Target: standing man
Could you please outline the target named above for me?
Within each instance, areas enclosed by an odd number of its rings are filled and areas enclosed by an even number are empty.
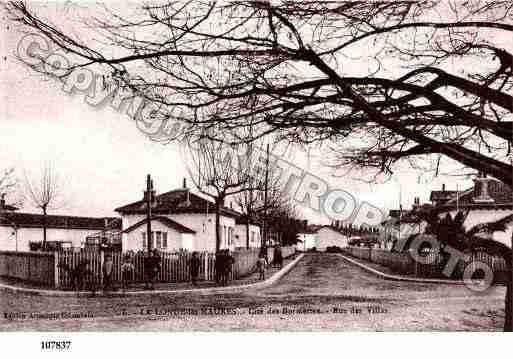
[[[216,252],[215,261],[215,268],[214,266],[215,272],[215,280],[217,284],[221,284],[222,282],[223,271],[225,266],[224,264],[225,260],[224,250],[220,250]]]
[[[224,258],[222,270],[222,286],[226,286],[229,280],[230,273],[232,272],[232,266],[235,261],[233,257],[230,253],[229,249],[225,249],[224,252]]]
[[[197,285],[197,282],[199,274],[200,264],[200,260],[197,252],[192,252],[192,257],[189,264],[190,268],[191,281],[194,286]]]
[[[281,269],[283,265],[283,256],[281,247],[278,243],[275,247],[274,254],[274,262],[277,267]]]
[[[111,290],[112,290],[112,285],[113,263],[112,256],[111,254],[107,254],[104,261],[102,270],[103,272],[103,287],[104,291]]]

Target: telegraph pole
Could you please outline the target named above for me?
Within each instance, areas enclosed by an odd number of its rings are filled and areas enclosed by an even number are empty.
[[[506,299],[506,305],[510,307],[505,309],[507,314],[509,308],[509,318],[506,314],[505,317],[506,322],[509,319],[509,323],[505,323],[505,328],[508,328],[509,331],[513,331],[513,233],[512,231],[511,240],[510,263],[510,267],[509,280],[507,284]],[[510,154],[510,164],[513,169],[513,154]],[[513,184],[509,184],[510,188],[513,193]],[[512,202],[513,200],[513,194],[512,196]]]
[[[267,247],[268,241],[267,215],[268,197],[268,187],[269,165],[269,144],[267,144],[266,149],[266,164],[265,173],[264,194],[264,229],[263,238],[264,246]]]
[[[144,197],[146,201],[147,213],[146,212],[147,218],[147,248],[149,253],[151,250],[151,242],[152,244],[151,237],[151,232],[152,234],[151,227],[151,215],[152,217],[151,209],[153,201],[154,195],[153,182],[149,173],[147,176],[146,186],[146,190],[144,193]]]

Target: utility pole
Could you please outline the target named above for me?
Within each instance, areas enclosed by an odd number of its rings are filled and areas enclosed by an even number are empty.
[[[508,315],[505,316],[505,320],[509,320],[509,323],[505,323],[505,327],[512,331],[513,331],[513,233],[512,231],[511,239],[510,266],[510,270],[509,283],[507,284],[506,299],[506,305],[510,307],[505,309],[507,314],[509,308],[509,317],[508,319]],[[513,153],[510,156],[510,163],[513,168]],[[511,190],[513,190],[513,184],[509,184]],[[512,202],[513,200],[513,194],[512,196]]]
[[[261,247],[267,247],[268,239],[267,213],[268,199],[268,186],[269,164],[269,144],[267,144],[266,149],[266,162],[265,173],[264,194],[264,223],[263,244],[265,244]]]
[[[144,197],[146,201],[146,205],[147,209],[146,213],[147,217],[147,248],[149,253],[151,251],[152,237],[151,232],[152,234],[151,225],[151,218],[152,214],[151,209],[155,194],[153,187],[153,181],[151,178],[150,174],[147,174],[146,189],[144,193]]]

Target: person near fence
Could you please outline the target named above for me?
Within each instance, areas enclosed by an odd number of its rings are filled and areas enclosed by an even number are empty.
[[[126,290],[133,279],[134,270],[134,266],[132,263],[130,256],[126,255],[124,257],[123,263],[121,267],[122,281],[122,290]]]
[[[153,256],[152,252],[147,252],[149,253],[145,253],[143,260],[144,268],[144,280],[145,282],[144,289],[149,289],[151,288],[150,283],[152,282],[153,270]]]
[[[215,270],[215,280],[218,285],[222,282],[222,275],[224,266],[225,258],[225,254],[223,250],[220,250],[216,252],[215,259],[214,272]]]
[[[197,285],[197,284],[199,273],[201,262],[200,260],[197,252],[193,252],[189,264],[190,271],[191,281],[193,285]]]
[[[230,254],[229,249],[225,249],[224,251],[223,260],[221,271],[222,271],[221,278],[221,283],[224,287],[225,286],[227,285],[229,280],[230,274],[232,271],[232,267],[235,261],[232,255]]]
[[[97,288],[96,284],[97,284],[96,278],[90,263],[86,260],[83,260],[81,264],[82,269],[81,270],[81,275],[83,276],[85,285],[87,290],[90,291],[92,296],[95,297]]]
[[[262,253],[260,253],[256,265],[257,265],[257,269],[259,273],[259,280],[265,280],[265,274],[267,263],[268,265],[265,255]]]
[[[283,265],[283,258],[282,249],[280,245],[279,244],[275,246],[274,253],[274,265],[279,268],[281,269]]]
[[[145,289],[154,290],[154,284],[157,279],[160,269],[161,261],[160,256],[157,249],[153,249],[153,250],[148,256],[145,261],[145,270],[146,282]]]
[[[105,257],[102,270],[103,274],[103,287],[104,291],[111,290],[113,289],[112,281],[113,269],[113,262],[112,255],[108,253]]]

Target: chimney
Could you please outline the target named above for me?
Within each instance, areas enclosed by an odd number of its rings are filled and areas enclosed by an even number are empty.
[[[493,179],[487,178],[486,174],[480,172],[478,176],[474,181],[474,194],[473,201],[476,203],[493,203],[494,199],[489,195],[489,183]]]
[[[154,185],[153,180],[152,178],[150,183],[151,187],[151,194],[152,204],[155,204],[157,199],[156,196],[156,192],[154,188]]]
[[[187,188],[186,178],[183,178],[183,188]]]
[[[442,184],[442,192],[445,192],[446,189],[445,184],[446,183]]]
[[[6,203],[5,200],[5,195],[6,194],[2,193],[0,199],[0,211],[3,211],[5,208]]]

